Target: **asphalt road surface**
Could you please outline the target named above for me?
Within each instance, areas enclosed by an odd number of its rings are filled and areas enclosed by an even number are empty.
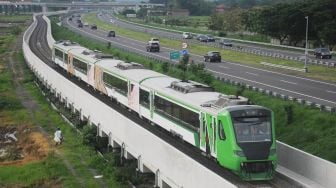
[[[108,22],[112,24],[116,24],[121,27],[143,32],[151,33],[161,37],[170,38],[180,39],[183,40],[182,38],[182,34],[151,28],[145,27],[124,22],[111,15],[100,13],[102,14],[98,14],[98,18],[103,21]],[[233,45],[242,47],[246,49],[250,49],[253,50],[266,52],[268,53],[281,54],[285,56],[297,57],[301,59],[305,59],[304,51],[297,51],[282,49],[278,49],[265,47],[252,44],[242,43],[232,41]],[[310,53],[309,58],[309,59],[316,60],[322,60],[320,59],[316,59],[314,55]],[[324,61],[336,63],[336,59],[324,59]],[[198,41],[195,39],[188,39],[187,41],[194,40],[192,41],[196,42]],[[209,44],[202,42],[204,43],[200,43],[200,45],[207,45]],[[297,62],[302,64],[305,62]]]
[[[250,85],[297,98],[332,107],[336,107],[336,84],[319,81],[302,77],[288,75],[267,70],[252,67],[235,63],[224,61],[220,63],[206,63],[206,69],[216,75],[233,80],[245,83]],[[107,36],[107,32],[96,30],[92,30],[88,27],[78,28],[74,18],[72,22],[67,19],[63,19],[63,25],[80,34],[104,42],[109,42],[135,52],[148,55],[169,61],[169,55],[171,51],[176,51],[177,49],[166,48],[161,45],[161,51],[158,53],[154,53],[146,52],[146,43],[144,42],[120,36],[117,32],[115,38]],[[191,54],[191,59],[197,62],[203,62],[203,57],[195,54]]]

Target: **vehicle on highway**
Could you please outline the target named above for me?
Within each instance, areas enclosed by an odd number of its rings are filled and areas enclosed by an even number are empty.
[[[88,21],[87,23],[86,21],[84,24],[85,27],[88,27],[89,25]]]
[[[208,42],[208,36],[204,35],[199,35],[196,37],[196,41],[197,40],[201,42]]]
[[[221,62],[221,57],[220,52],[216,51],[212,51],[208,52],[208,53],[204,55],[204,61],[207,62]]]
[[[219,44],[222,46],[232,47],[233,45],[231,40],[225,39],[220,39]]]
[[[316,58],[325,59],[323,58],[327,59],[331,59],[332,57],[330,50],[327,48],[317,48],[314,50],[314,54]]]
[[[192,39],[193,37],[193,35],[191,33],[187,32],[183,32],[182,35],[183,39]]]
[[[160,52],[160,46],[158,42],[156,41],[149,41],[146,46],[146,51],[149,52]]]
[[[109,31],[107,36],[110,37],[115,37],[115,31]]]
[[[89,86],[113,99],[133,112],[134,116],[143,118],[150,122],[156,127],[166,131],[161,133],[169,135],[176,140],[182,140],[188,147],[192,146],[216,161],[221,166],[230,170],[245,180],[268,180],[273,178],[277,164],[274,116],[272,110],[256,105],[249,105],[247,98],[240,96],[233,96],[213,91],[212,87],[192,81],[185,81],[146,69],[142,65],[135,63],[128,63],[100,53],[95,52],[68,41],[54,43],[52,51],[52,62],[71,75],[83,81]]]
[[[159,43],[160,42],[158,38],[152,38],[148,41],[150,42]]]
[[[80,19],[78,19],[77,18],[76,23],[82,23]]]
[[[93,24],[92,26],[91,24],[91,29],[93,30],[97,30],[97,25]]]
[[[211,35],[206,35],[207,37],[207,42],[215,42],[216,39]]]
[[[72,17],[71,17],[67,19],[69,20],[67,21],[72,21]]]
[[[80,28],[84,27],[83,26],[83,25],[80,21],[80,24],[79,22],[77,26]]]

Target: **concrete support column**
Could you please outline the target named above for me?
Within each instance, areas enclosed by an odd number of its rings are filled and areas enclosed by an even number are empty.
[[[162,182],[160,176],[160,171],[158,168],[155,173],[155,183],[154,187],[157,188],[162,186]]]
[[[48,11],[47,7],[48,6],[44,5],[42,7],[42,12],[44,13]]]
[[[137,170],[141,172],[142,173],[151,173],[151,170],[144,165],[141,155],[139,155],[137,160],[138,164]]]

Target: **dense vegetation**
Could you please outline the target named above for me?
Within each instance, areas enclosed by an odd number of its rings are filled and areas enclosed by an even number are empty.
[[[120,154],[116,153],[109,153],[104,156],[109,160],[102,159],[91,146],[97,141],[96,130],[93,126],[85,125],[82,130],[82,135],[78,132],[65,121],[58,112],[54,110],[46,100],[45,96],[41,94],[34,81],[34,77],[31,71],[25,63],[22,51],[18,49],[13,49],[16,43],[22,39],[17,35],[20,33],[9,29],[8,32],[1,31],[0,40],[0,128],[1,144],[0,167],[0,187],[51,187],[55,188],[62,187],[128,187],[128,179],[141,184],[142,180],[139,175],[135,177],[135,172],[136,164],[126,164],[122,166],[119,162]],[[54,142],[52,142],[53,134],[57,127],[61,128],[65,139],[62,145],[57,147],[53,147]],[[14,134],[18,140],[8,150],[8,143],[4,143],[4,135],[8,129],[16,130]],[[105,175],[100,179],[93,179],[93,172]],[[18,16],[10,19],[22,22],[27,18]],[[14,60],[13,68],[11,68],[10,59]],[[104,182],[106,186],[102,186],[100,182]],[[10,70],[15,69],[15,74]],[[90,138],[90,143],[85,142]],[[35,136],[40,134],[40,138]],[[47,154],[42,156],[40,153]]]
[[[242,95],[249,98],[253,103],[267,107],[273,110],[275,114],[276,129],[277,139],[298,148],[331,161],[336,162],[336,150],[333,149],[336,147],[336,139],[334,135],[336,134],[336,118],[335,114],[324,113],[316,109],[312,109],[289,101],[285,101],[275,98],[267,96],[251,91],[245,90]],[[132,62],[136,62],[144,64],[146,67],[165,74],[183,79],[193,80],[211,85],[218,91],[228,94],[236,94],[241,88],[225,84],[216,80],[210,75],[203,70],[201,66],[192,65],[185,71],[185,66],[181,65],[180,68],[169,66],[168,62],[159,64],[152,60],[147,59],[142,56],[120,50],[94,40],[83,37],[57,25],[52,22],[52,31],[56,40],[65,39],[71,40],[91,49],[97,49],[109,54],[113,54],[117,58]]]
[[[243,17],[243,22],[247,29],[251,31],[261,33],[279,39],[281,42],[288,38],[294,45],[299,42],[305,39],[305,30],[306,22],[305,17],[309,16],[309,40],[314,40],[317,44],[336,45],[336,1],[332,0],[322,0],[318,1],[312,0],[305,1],[288,4],[279,4],[269,7],[255,8],[248,11]]]
[[[318,1],[310,0],[305,1],[299,1],[291,3],[283,3],[270,6],[257,6],[247,10],[245,9],[235,8],[229,9],[223,13],[213,14],[210,19],[209,28],[215,30],[226,32],[234,32],[244,30],[266,35],[278,39],[282,43],[286,40],[292,45],[296,45],[304,40],[306,35],[306,21],[305,17],[308,16],[309,20],[309,40],[314,42],[314,46],[327,45],[332,46],[336,45],[336,1],[332,0],[322,0]]]

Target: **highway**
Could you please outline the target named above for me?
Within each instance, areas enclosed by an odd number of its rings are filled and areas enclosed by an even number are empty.
[[[206,63],[206,69],[214,74],[214,75],[245,83],[249,85],[282,94],[310,101],[315,103],[332,107],[336,107],[336,84],[311,79],[303,77],[294,76],[244,65],[225,61],[221,63]],[[107,32],[99,30],[92,30],[88,27],[78,28],[75,20],[71,21],[64,19],[63,21],[63,25],[78,33],[103,42],[110,42],[115,45],[122,47],[134,52],[144,54],[169,61],[169,53],[178,49],[172,49],[161,46],[161,52],[155,53],[146,52],[145,46],[145,42],[135,40],[123,37],[117,33],[115,38],[107,37]],[[197,62],[203,61],[203,57],[195,54],[191,54],[191,59]]]
[[[200,42],[195,39],[187,39],[187,40],[182,38],[182,34],[174,32],[167,31],[146,27],[141,26],[128,23],[113,16],[106,14],[98,14],[98,18],[103,21],[111,23],[116,24],[121,27],[129,29],[136,31],[144,32],[155,35],[161,37],[168,38],[172,38],[172,39],[195,43],[197,43],[200,45],[204,45],[213,46],[215,42],[207,42],[209,43]],[[256,51],[263,51],[263,52],[276,54],[286,56],[296,57],[300,59],[304,59],[305,58],[304,53],[304,51],[296,50],[291,50],[283,48],[274,48],[260,45],[245,43],[234,41],[232,41],[232,42],[234,46],[238,46],[245,49],[248,49]],[[319,60],[321,59],[316,59],[314,55],[310,53],[309,58],[309,59],[314,60]],[[336,63],[336,59],[324,59],[324,61]],[[216,42],[219,47],[219,43],[217,40]],[[300,63],[304,63],[302,60]],[[229,49],[231,48],[226,48]]]

